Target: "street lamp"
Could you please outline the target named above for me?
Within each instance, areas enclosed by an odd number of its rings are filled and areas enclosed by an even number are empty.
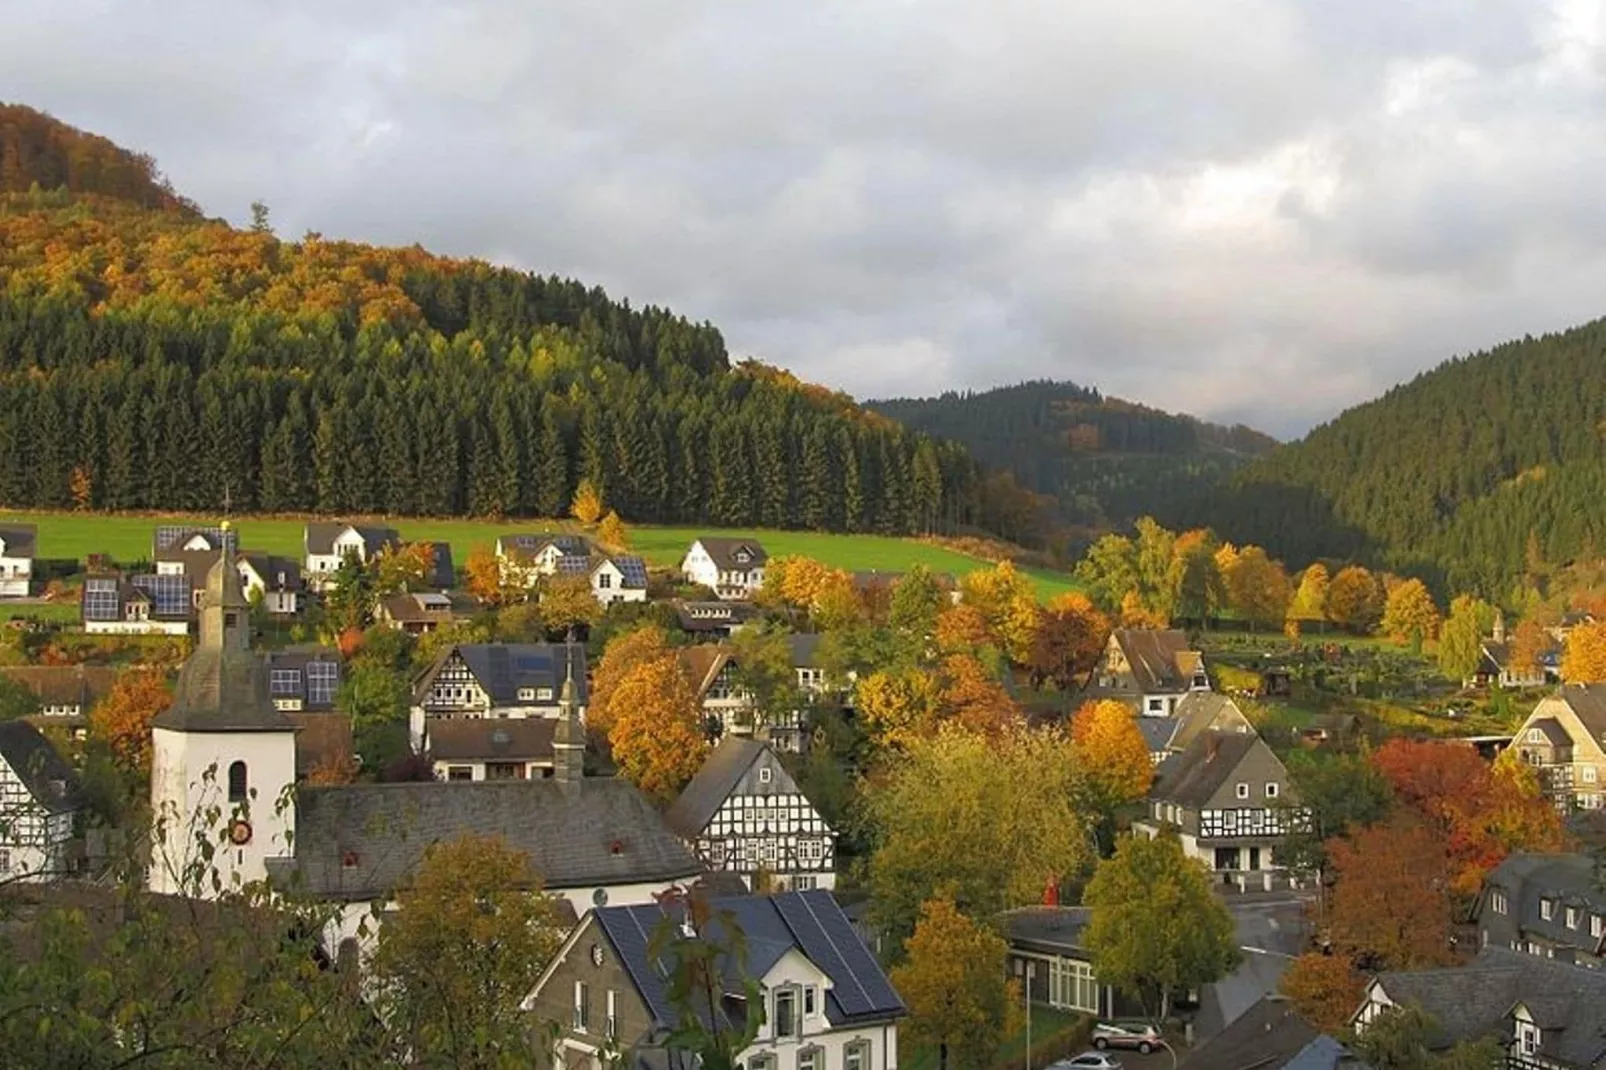
[[[1031,987],[1034,974],[1034,963],[1028,959],[1025,964],[1025,983],[1023,987],[1026,1023],[1025,1070],[1031,1070]]]

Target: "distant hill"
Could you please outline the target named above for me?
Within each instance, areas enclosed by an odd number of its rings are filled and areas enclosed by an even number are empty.
[[[154,161],[15,104],[0,110],[0,450],[0,508],[217,510],[227,498],[235,511],[508,517],[564,514],[580,480],[592,481],[628,521],[903,534],[986,530],[1024,494],[988,479],[964,448],[900,426],[835,393],[754,361],[732,363],[719,330],[656,307],[635,307],[579,282],[438,256],[416,247],[385,248],[315,236],[283,241],[262,219],[248,231],[206,219],[163,181]]]
[[[1070,382],[1032,381],[980,392],[949,392],[935,398],[870,401],[867,406],[918,430],[966,445],[983,464],[1012,470],[1024,487],[1056,498],[1065,522],[1094,530],[1123,525],[1136,517],[1168,509],[1179,496],[1190,496],[1201,486],[1213,486],[1246,462],[1275,448],[1276,439],[1242,425],[1226,427],[1120,400]]]
[[[1241,470],[1226,488],[1185,504],[1171,515],[1173,522],[1210,524],[1226,538],[1261,543],[1296,566],[1318,557],[1359,558],[1436,577],[1445,589],[1503,598],[1523,576],[1606,548],[1606,319],[1563,332],[1523,338],[1477,354],[1456,358],[1317,428],[1300,442],[1281,448]]]

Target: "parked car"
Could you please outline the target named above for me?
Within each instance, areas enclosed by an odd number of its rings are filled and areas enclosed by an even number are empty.
[[[1096,1051],[1090,1051],[1074,1057],[1057,1061],[1049,1065],[1045,1070],[1122,1070],[1122,1064],[1112,1056]]]
[[[1143,1054],[1147,1054],[1156,1049],[1164,1046],[1164,1040],[1152,1024],[1140,1022],[1100,1022],[1095,1025],[1092,1032],[1092,1041],[1095,1047],[1101,1050],[1109,1048],[1136,1050]]]

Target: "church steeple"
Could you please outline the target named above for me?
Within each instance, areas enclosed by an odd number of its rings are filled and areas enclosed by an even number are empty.
[[[249,602],[245,595],[234,550],[234,538],[227,520],[221,526],[222,531],[220,557],[209,572],[201,606],[199,645],[203,648],[249,651],[250,641]]]
[[[584,778],[584,758],[585,734],[579,719],[573,675],[573,652],[566,643],[565,648],[566,676],[559,696],[559,722],[554,735],[554,777],[559,783],[577,784]]]

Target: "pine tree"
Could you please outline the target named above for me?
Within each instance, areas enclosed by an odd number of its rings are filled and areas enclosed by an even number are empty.
[[[546,403],[541,409],[539,435],[532,463],[531,494],[533,508],[538,516],[557,517],[562,515],[569,500],[567,449],[552,406]]]

